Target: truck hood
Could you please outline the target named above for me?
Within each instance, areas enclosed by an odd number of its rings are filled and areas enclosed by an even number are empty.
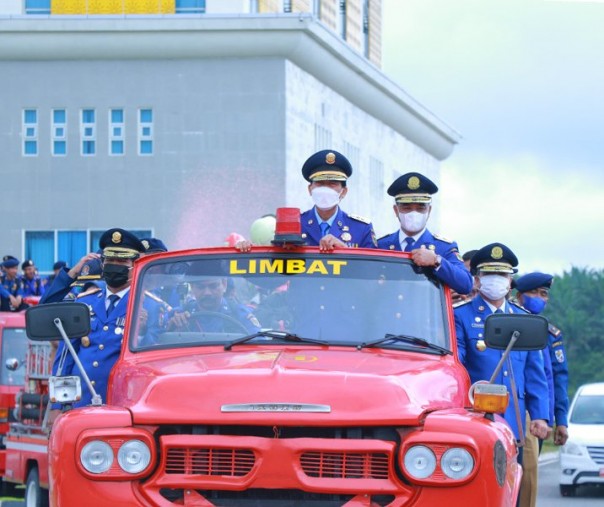
[[[109,403],[131,409],[135,424],[298,424],[311,425],[380,424],[419,425],[427,411],[463,406],[470,383],[463,367],[450,356],[372,349],[363,350],[335,348],[256,348],[239,351],[219,351],[191,354],[191,349],[178,349],[177,354],[166,358],[166,351],[159,357],[157,352],[140,354],[119,362],[114,370],[109,391]]]

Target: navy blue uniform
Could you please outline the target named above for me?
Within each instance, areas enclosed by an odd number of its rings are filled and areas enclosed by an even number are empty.
[[[471,275],[464,265],[459,254],[458,246],[456,242],[431,233],[427,228],[414,244],[413,248],[421,248],[422,245],[433,251],[442,258],[440,267],[434,270],[435,276],[441,281],[460,294],[467,294],[471,292],[473,285],[473,280]],[[378,248],[389,250],[394,250],[401,251],[399,230],[389,235],[383,237],[378,240]]]
[[[486,348],[484,344],[484,321],[492,312],[482,297],[478,294],[474,299],[458,306],[454,309],[459,359],[466,368],[473,383],[479,380],[489,380],[504,351]],[[544,368],[542,351],[511,351],[509,357],[513,370],[517,390],[523,435],[525,431],[525,413],[527,409],[532,420],[549,420],[548,389]],[[505,419],[511,427],[517,439],[520,439],[520,433],[517,425],[514,405],[511,401],[504,415]],[[506,361],[494,383],[506,385],[508,392],[512,393],[508,364]],[[528,313],[516,305],[506,302],[506,312],[519,314]]]
[[[63,268],[55,277],[50,286],[47,286],[43,295],[40,300],[39,304],[58,302],[68,299],[75,300],[75,292],[71,298],[70,295],[73,289],[71,285],[75,280],[69,277],[67,268]]]
[[[197,330],[205,332],[241,332],[244,330],[251,334],[259,331],[261,328],[260,324],[249,307],[228,298],[222,298],[219,309],[211,311],[207,311],[198,307],[195,300],[190,300],[186,306],[185,310],[177,309],[178,312],[188,311],[191,315],[188,325],[189,330]],[[239,327],[235,322],[229,322],[229,320],[218,315],[212,315],[213,312],[227,316],[241,324]]]
[[[568,426],[568,412],[569,408],[568,389],[568,366],[561,331],[551,324],[549,326],[549,337],[548,346],[544,352],[549,353],[551,359],[554,389],[554,416],[556,425],[561,426]]]
[[[19,277],[11,280],[4,273],[0,277],[0,311],[18,311],[28,307],[28,305],[23,302],[19,308],[12,308],[10,301],[10,296],[18,297],[19,296],[23,297],[24,293],[21,281]]]
[[[120,354],[128,300],[130,290],[119,300],[112,312],[108,316],[105,307],[106,289],[96,288],[84,294],[77,297],[76,301],[87,305],[90,309],[91,329],[89,336],[72,340],[72,344],[97,393],[101,396],[105,404],[106,400],[109,374]],[[81,377],[79,369],[70,354],[66,354],[61,375],[77,375]],[[91,403],[92,395],[82,378],[82,399],[74,404],[74,407],[85,406]],[[53,367],[53,374],[56,374],[64,349],[64,343],[60,342]],[[59,408],[58,404],[52,408]]]
[[[43,280],[38,276],[36,276],[31,280],[24,276],[21,277],[21,282],[24,296],[42,296],[45,291],[45,285]]]
[[[375,248],[377,243],[372,224],[369,221],[362,217],[347,214],[338,207],[335,218],[328,233],[334,236],[345,243],[350,247]],[[322,235],[321,229],[314,208],[306,211],[301,214],[301,223],[302,235],[308,246],[318,246]]]

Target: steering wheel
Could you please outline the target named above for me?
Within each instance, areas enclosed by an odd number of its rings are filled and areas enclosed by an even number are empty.
[[[188,325],[189,331],[197,331],[200,329],[192,329],[192,322],[201,320],[208,317],[212,318],[217,317],[224,321],[224,327],[223,332],[242,332],[245,334],[249,334],[249,330],[239,321],[229,315],[218,312],[198,310],[190,314]],[[199,327],[203,332],[203,326],[202,322],[198,322]]]

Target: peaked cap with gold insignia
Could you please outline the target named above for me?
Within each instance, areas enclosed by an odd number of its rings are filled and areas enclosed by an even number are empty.
[[[99,241],[99,245],[102,250],[102,255],[106,258],[113,258],[134,259],[138,258],[140,254],[145,252],[145,248],[141,241],[132,233],[123,229],[117,228],[113,228],[104,232]]]
[[[470,263],[472,272],[505,273],[511,274],[517,272],[518,259],[511,249],[501,243],[491,243],[478,250],[473,256]]]
[[[352,175],[352,167],[348,159],[340,153],[334,150],[323,150],[314,154],[306,160],[302,168],[302,174],[305,179],[310,182],[319,181],[340,181],[344,182]]]
[[[396,203],[430,203],[432,199],[431,195],[438,192],[438,188],[435,183],[425,176],[416,172],[409,172],[397,178],[388,188],[387,193],[395,198]]]

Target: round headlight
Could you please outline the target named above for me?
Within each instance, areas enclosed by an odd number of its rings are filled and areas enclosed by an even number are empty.
[[[95,474],[103,473],[109,470],[113,463],[114,458],[113,451],[110,445],[103,441],[96,440],[87,443],[82,449],[80,455],[80,460],[84,468],[88,471]]]
[[[471,473],[474,467],[474,461],[470,453],[466,450],[462,448],[452,448],[443,453],[441,460],[441,468],[446,476],[452,479],[463,479]]]
[[[425,446],[418,445],[410,448],[406,453],[404,457],[404,465],[407,472],[413,477],[419,479],[423,479],[429,477],[434,471],[436,467],[436,458],[432,450]]]
[[[134,474],[140,473],[150,464],[151,454],[150,450],[146,444],[140,440],[130,440],[121,445],[118,454],[118,462],[121,468],[126,472]]]

